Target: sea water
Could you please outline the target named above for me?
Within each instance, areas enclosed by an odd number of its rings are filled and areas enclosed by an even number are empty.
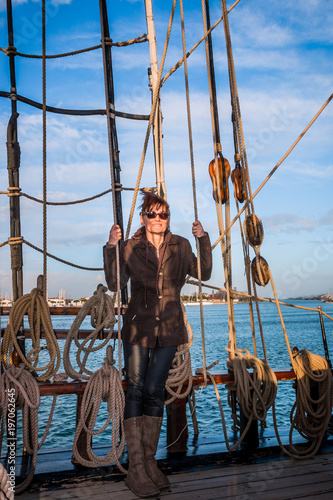
[[[191,348],[192,371],[203,367],[203,336],[206,359],[206,366],[218,361],[213,370],[226,370],[228,335],[228,310],[226,304],[213,304],[203,306],[204,327],[202,331],[199,305],[186,306],[187,318],[193,332],[193,344]],[[311,311],[284,306],[280,306],[291,350],[295,345],[299,349],[306,349],[325,358],[320,320],[318,311]],[[260,303],[260,314],[268,362],[272,368],[290,368],[290,360],[285,338],[276,305],[272,303]],[[52,421],[43,449],[71,449],[76,425],[76,407],[77,397],[73,395],[62,395],[57,397],[56,407]],[[196,390],[196,414],[200,435],[211,434],[222,434],[221,414],[215,392],[212,386]],[[238,303],[234,306],[237,347],[254,353],[249,311],[249,303]],[[295,391],[292,381],[279,382],[276,403],[277,422],[279,427],[290,427],[290,411],[295,400]],[[53,397],[42,397],[38,415],[39,439],[41,439],[48,420]],[[321,305],[324,311],[333,318],[333,303],[322,303],[318,301],[288,301],[299,306],[315,309]],[[94,371],[100,368],[105,360],[105,348],[90,354],[87,365],[88,369]],[[227,402],[227,390],[222,384],[218,388],[228,429],[231,433],[231,412]],[[74,319],[72,316],[52,316],[53,329],[69,329]],[[323,316],[329,353],[333,361],[333,321]],[[264,355],[256,311],[254,311],[257,352],[257,357],[264,360]],[[108,445],[111,440],[110,428],[93,438],[93,445]],[[97,429],[102,427],[107,417],[107,404],[102,402],[96,424]],[[111,345],[115,347],[114,356],[118,369],[118,341],[111,341]],[[81,325],[81,329],[91,329],[90,317],[87,317]],[[193,433],[193,426],[189,408],[188,409],[189,434]],[[71,358],[74,369],[78,370],[75,359],[75,351],[72,347]],[[267,426],[273,428],[271,409],[267,417]],[[163,438],[166,434],[166,417],[163,423],[161,434]],[[63,352],[65,340],[59,339],[60,352]],[[18,445],[22,444],[20,436],[20,422],[18,422]],[[47,351],[42,351],[43,359],[47,362]],[[3,316],[1,326],[5,327],[7,321]],[[58,373],[65,372],[62,363]],[[27,352],[29,349],[29,340],[27,340]],[[96,340],[96,345],[102,342]],[[41,367],[44,362],[41,357]]]

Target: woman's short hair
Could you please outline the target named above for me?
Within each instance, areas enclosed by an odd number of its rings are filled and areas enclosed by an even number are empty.
[[[156,194],[150,191],[148,192],[143,193],[142,203],[140,207],[141,208],[141,212],[149,212],[152,207],[156,206],[158,210],[161,206],[162,207],[166,210],[165,211],[169,213],[169,205],[166,200],[165,200]]]

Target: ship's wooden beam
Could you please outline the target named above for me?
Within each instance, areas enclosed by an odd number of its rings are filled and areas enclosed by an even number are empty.
[[[87,385],[87,381],[79,380],[72,381],[50,382],[39,382],[40,392],[41,396],[49,396],[67,394],[78,394],[83,393]],[[217,384],[224,384],[233,382],[234,378],[232,374],[227,371],[215,371],[211,372]],[[274,370],[278,381],[294,380],[296,377],[294,371],[286,368]],[[204,384],[204,379],[203,375],[197,375],[193,374],[193,386],[200,386]],[[126,381],[123,379],[123,387],[126,391]],[[207,382],[210,386],[212,384],[211,380],[207,378]],[[186,383],[184,383],[184,387],[186,387]]]
[[[71,316],[75,316],[79,313],[82,308],[81,306],[49,306],[50,315],[58,315]],[[10,314],[12,307],[8,306],[0,306],[0,316],[7,316]],[[127,306],[123,306],[121,309],[121,314],[124,315],[127,309]],[[115,315],[119,314],[118,313],[118,309],[119,308],[115,307]],[[90,311],[88,311],[87,315],[90,315]]]

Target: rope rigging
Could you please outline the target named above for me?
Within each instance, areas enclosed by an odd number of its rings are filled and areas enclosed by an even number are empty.
[[[20,484],[15,486],[15,492],[19,493],[25,490],[29,485],[33,477],[36,467],[38,451],[44,443],[51,424],[52,419],[56,403],[57,396],[54,396],[47,424],[43,435],[39,443],[38,440],[38,410],[40,403],[40,394],[37,379],[25,367],[21,362],[18,367],[12,363],[2,375],[0,379],[0,418],[1,422],[0,439],[0,453],[2,447],[3,439],[7,423],[7,444],[15,442],[16,448],[16,437],[12,427],[9,426],[10,421],[7,417],[10,409],[12,414],[16,414],[18,410],[22,410],[23,434],[23,446],[27,453],[32,456],[30,469],[27,475]],[[8,405],[9,399],[16,401]]]
[[[63,355],[63,361],[65,369],[67,375],[73,379],[84,379],[89,380],[93,373],[92,371],[86,368],[87,361],[90,354],[102,349],[108,344],[112,336],[114,323],[116,323],[113,298],[106,294],[108,288],[100,284],[94,293],[82,307],[75,318],[67,335]],[[79,339],[79,332],[80,326],[89,312],[91,316],[90,320],[93,330],[81,343]],[[76,360],[79,368],[79,372],[73,368],[70,355],[72,343],[76,346]],[[104,329],[110,330],[104,340],[96,346],[94,346],[95,342],[100,336]]]
[[[122,466],[119,461],[124,449],[125,441],[125,435],[123,425],[123,417],[125,401],[120,375],[114,366],[113,351],[110,345],[106,348],[106,355],[103,366],[98,370],[94,372],[89,380],[84,393],[80,418],[75,432],[73,448],[74,458],[81,464],[88,467],[98,467],[115,462],[120,470],[125,473],[127,472]],[[111,422],[111,438],[112,442],[110,451],[103,457],[97,456],[92,449],[92,437],[101,433],[106,430]],[[98,430],[94,430],[100,407],[102,401],[107,403],[108,414],[105,424]],[[83,429],[90,438],[88,442],[87,452],[89,459],[84,458],[80,453],[78,449],[78,442]]]
[[[130,39],[126,41],[114,42],[109,38],[105,38],[105,44],[110,46],[123,47],[135,44],[143,43],[148,41],[147,35],[143,34],[133,39]],[[48,59],[53,59],[66,57],[76,55],[87,52],[95,50],[102,48],[103,44],[98,45],[94,46],[83,49],[78,50],[60,54],[52,55],[49,54],[45,56],[47,60]],[[17,48],[13,46],[9,46],[5,49],[0,47],[0,50],[8,56],[13,55],[28,58],[43,59],[44,55],[38,55],[28,54],[17,52]]]
[[[28,294],[24,295],[17,300],[10,311],[9,320],[3,336],[1,347],[1,360],[6,370],[12,365],[13,347],[17,353],[22,363],[32,372],[45,372],[35,377],[39,381],[48,380],[57,373],[60,365],[60,352],[58,344],[53,328],[48,305],[42,293],[42,289],[40,286],[34,289]],[[32,342],[32,347],[26,355],[24,345],[19,341],[23,338],[19,335],[22,331],[23,319],[27,313]],[[41,345],[41,334],[42,330],[44,333],[49,360],[47,364],[43,366],[39,366],[39,361],[43,362],[45,357],[41,352],[45,350]]]
[[[46,59],[64,57],[102,48],[105,75],[106,97],[109,91],[106,75],[106,48],[148,41],[146,34],[126,42],[114,43],[102,29],[102,44],[86,49],[52,56],[46,54],[45,4],[43,0],[43,56],[35,56],[18,53],[13,45],[0,50],[13,59],[15,55],[43,59],[43,103],[39,104],[17,95],[16,90],[10,93],[0,92],[0,96],[10,97],[15,110],[17,99],[43,109],[43,199],[40,200],[22,192],[18,182],[20,152],[16,128],[18,113],[13,112],[8,128],[8,172],[13,176],[7,191],[0,191],[10,198],[11,207],[18,206],[19,197],[23,196],[43,205],[43,250],[23,239],[18,222],[11,223],[11,235],[0,247],[10,244],[13,270],[17,273],[22,273],[22,243],[43,254],[43,294],[39,286],[24,296],[22,281],[17,276],[12,279],[16,296],[1,345],[1,362],[6,369],[0,383],[1,432],[0,437],[0,450],[5,430],[7,399],[8,389],[15,387],[19,397],[15,403],[17,409],[22,409],[23,421],[32,423],[23,430],[24,448],[33,456],[31,470],[17,490],[22,491],[30,483],[35,470],[38,451],[46,439],[56,402],[54,397],[48,424],[42,439],[38,444],[38,417],[39,395],[38,382],[59,376],[60,354],[58,343],[54,333],[46,299],[47,281],[47,257],[80,269],[98,271],[104,269],[83,267],[58,258],[47,251],[47,206],[73,205],[93,200],[111,192],[114,222],[119,223],[116,201],[117,194],[124,190],[134,190],[126,236],[129,237],[138,191],[156,188],[139,188],[149,140],[162,86],[168,77],[183,64],[185,81],[191,172],[195,221],[198,217],[187,59],[200,43],[205,39],[208,82],[211,99],[211,113],[214,154],[212,164],[214,189],[218,224],[220,236],[211,248],[221,244],[228,308],[229,345],[226,350],[229,354],[227,366],[234,376],[234,383],[227,386],[229,405],[235,403],[234,394],[248,421],[237,443],[230,447],[221,403],[215,380],[206,363],[204,322],[203,317],[200,248],[196,237],[198,261],[198,279],[202,341],[203,368],[197,369],[196,373],[203,374],[205,388],[209,379],[214,386],[220,409],[224,434],[229,452],[236,449],[244,438],[253,420],[264,422],[271,406],[278,440],[283,451],[293,458],[308,458],[317,452],[324,436],[332,412],[333,394],[331,375],[327,361],[305,350],[295,352],[291,351],[278,300],[269,265],[260,254],[264,233],[261,221],[255,214],[253,200],[332,99],[332,94],[313,119],[255,192],[252,194],[246,155],[228,21],[228,14],[241,0],[237,1],[227,10],[226,1],[222,0],[222,17],[210,28],[208,0],[202,0],[204,35],[188,53],[186,48],[183,0],[180,6],[183,58],[162,78],[176,5],[173,1],[158,77],[158,84],[149,115],[133,115],[115,111],[114,104],[107,101],[105,110],[78,111],[53,108],[46,105]],[[84,466],[95,467],[115,463],[122,472],[126,472],[119,461],[124,449],[124,431],[123,427],[124,395],[122,387],[121,348],[121,315],[119,247],[117,243],[117,291],[114,298],[106,294],[107,288],[100,285],[75,318],[67,336],[63,358],[66,373],[72,378],[89,380],[84,395],[81,413],[74,437],[74,458]],[[46,111],[70,114],[105,114],[107,119],[111,178],[111,188],[97,195],[80,200],[65,202],[52,202],[47,199]],[[263,331],[258,304],[260,300],[274,302],[277,306],[297,385],[296,400],[290,415],[291,426],[289,449],[282,445],[277,429],[274,403],[277,391],[276,376],[268,364]],[[211,33],[222,20],[224,24],[227,49],[233,127],[235,168],[242,183],[239,196],[235,192],[237,215],[230,222],[230,203],[225,165],[220,138],[212,48]],[[114,163],[119,164],[119,160],[114,154],[117,149],[114,116],[149,120],[135,188],[124,188],[115,176]],[[239,219],[248,289],[248,294],[240,294],[250,298],[250,317],[255,357],[248,351],[237,348],[233,300],[237,293],[232,288],[231,243],[230,230]],[[178,399],[194,397],[190,351],[193,340],[193,334],[183,305],[183,316],[189,335],[189,343],[178,347],[166,384],[166,390],[169,394],[166,405]],[[89,354],[105,347],[111,339],[115,322],[114,300],[118,307],[118,338],[119,370],[115,370],[112,347],[107,346],[103,367],[94,372],[86,367]],[[99,457],[92,451],[92,437],[105,431],[111,425],[111,450],[105,457]],[[258,320],[265,360],[258,360],[255,338],[252,299],[256,304]],[[27,313],[32,341],[32,348],[26,355],[22,346],[23,317]],[[79,342],[80,325],[90,311],[93,330],[83,342]],[[94,430],[102,401],[107,403],[108,410],[105,424],[98,431]],[[258,298],[256,286],[266,286],[269,282],[273,288],[274,300]],[[293,443],[291,433],[295,430],[310,443],[307,449],[299,449]],[[43,330],[50,360],[44,367],[38,366],[42,356],[41,337]],[[83,431],[88,437],[88,460],[79,453],[78,444]],[[79,372],[73,368],[70,358],[70,351],[73,343],[77,349],[76,356]],[[105,328],[109,330],[107,337],[97,346],[93,345]],[[19,368],[13,365],[13,351],[17,352],[21,362]],[[255,256],[250,262],[249,247],[253,248]],[[245,219],[242,226],[241,216],[245,211]],[[195,404],[190,414],[195,415]],[[237,423],[237,414],[232,416]],[[245,203],[240,210],[239,203]],[[333,320],[327,313],[321,313]],[[223,223],[223,204],[225,209]]]
[[[192,132],[190,99],[189,90],[188,73],[186,53],[185,26],[184,20],[183,1],[180,0],[181,25],[182,33],[182,42],[183,50],[184,68],[187,114],[190,157],[191,170],[192,188],[194,212],[194,218],[196,222],[198,219],[198,212],[196,192],[195,165],[194,167],[193,139]],[[204,332],[204,323],[202,299],[201,267],[200,246],[198,238],[196,236],[197,268],[199,288],[200,315],[201,329],[201,337],[204,377],[204,385],[207,385],[206,364],[205,335]]]

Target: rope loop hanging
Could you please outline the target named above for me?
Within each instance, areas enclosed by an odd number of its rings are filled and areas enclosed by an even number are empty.
[[[293,458],[303,459],[310,458],[316,454],[327,432],[327,428],[332,414],[333,398],[333,388],[331,371],[327,362],[324,358],[307,350],[299,350],[295,349],[293,356],[293,366],[296,376],[296,400],[290,412],[290,419],[291,425],[289,435],[289,447],[288,449],[282,445],[277,428],[275,408],[273,412],[275,430],[281,449],[285,453]],[[307,442],[306,446],[297,446],[293,444],[293,431],[296,430]]]
[[[7,418],[9,407],[12,413],[22,410],[23,434],[23,447],[28,454],[32,456],[30,471],[20,484],[15,485],[15,492],[19,493],[25,490],[29,485],[33,477],[36,467],[38,451],[44,442],[51,424],[56,402],[56,396],[54,396],[49,418],[41,441],[38,444],[38,410],[40,403],[40,392],[36,378],[26,369],[22,362],[18,367],[11,365],[5,373],[3,373],[0,379],[0,417],[1,421],[0,442],[0,454],[6,425],[7,421],[7,444],[17,442],[15,432],[12,428],[8,428],[8,423],[11,420]]]
[[[267,412],[274,403],[277,391],[277,380],[274,371],[270,368],[268,364],[254,356],[248,350],[242,349],[234,351],[235,357],[232,359],[229,358],[227,364],[228,368],[234,375],[234,383],[227,385],[227,389],[236,391],[238,401],[246,418],[258,420],[262,422],[266,420]],[[225,349],[230,352],[229,348]]]
[[[108,346],[106,350],[106,355],[103,366],[92,375],[87,384],[83,397],[80,416],[74,438],[73,450],[74,458],[81,464],[87,467],[96,467],[109,465],[114,461],[123,473],[128,473],[118,461],[123,452],[125,443],[125,435],[123,425],[123,418],[125,403],[125,398],[120,375],[114,366],[113,351],[112,347]],[[88,459],[81,456],[78,447],[78,442],[82,431],[86,432],[90,438],[95,435],[100,434],[106,430],[111,422],[111,440],[112,438],[111,450],[103,457],[97,456],[92,449],[92,444],[88,444],[87,449]],[[94,430],[100,407],[102,401],[107,402],[108,415],[105,424],[98,430]],[[92,443],[92,439],[88,439],[88,443]]]
[[[64,349],[63,358],[64,367],[67,375],[74,379],[84,379],[88,380],[94,372],[88,369],[86,366],[88,359],[90,353],[95,352],[103,348],[108,343],[112,336],[113,332],[113,328],[116,321],[114,306],[114,299],[109,295],[107,295],[107,288],[100,283],[92,297],[84,304],[75,318],[67,335]],[[91,325],[94,329],[87,337],[80,342],[79,337],[79,328],[89,312],[91,316]],[[79,367],[79,372],[73,368],[70,355],[71,348],[73,341],[77,349],[76,354],[76,361]],[[94,346],[96,339],[101,338],[100,336],[104,329],[109,329],[107,336],[100,344]]]
[[[13,482],[13,487],[12,484],[11,475],[7,473],[7,471],[0,461],[0,500],[14,500],[14,491],[15,479]]]
[[[49,380],[58,371],[60,364],[60,352],[58,344],[53,328],[48,305],[42,293],[41,289],[35,288],[28,294],[24,295],[17,300],[11,309],[8,323],[5,330],[1,348],[1,360],[6,370],[13,363],[12,356],[14,348],[27,369],[33,372],[45,372],[37,377],[36,375],[36,380],[41,381]],[[18,341],[17,335],[21,330],[25,313],[27,313],[32,343],[32,348],[25,356]],[[43,330],[46,342],[46,347],[50,360],[45,366],[39,366],[39,360],[46,357],[40,353],[46,349],[41,346],[41,334]]]
[[[167,405],[171,403],[176,399],[184,399],[191,393],[192,387],[192,372],[191,365],[190,348],[193,343],[193,331],[187,319],[186,311],[183,303],[181,303],[182,307],[185,325],[189,335],[189,339],[188,343],[178,346],[173,360],[165,386],[165,389],[171,397],[166,399],[165,404]],[[183,390],[185,382],[187,382],[187,386],[185,390]]]

